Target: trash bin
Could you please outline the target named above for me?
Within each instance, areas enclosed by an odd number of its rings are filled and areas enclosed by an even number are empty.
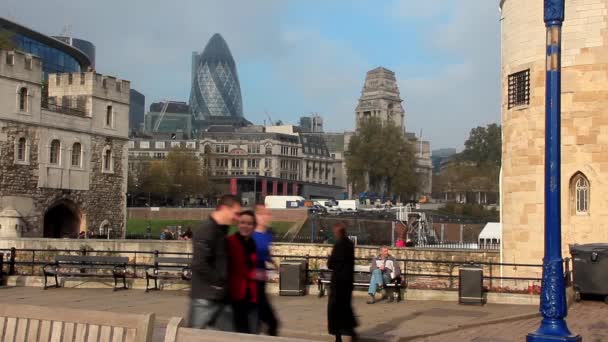
[[[608,244],[604,243],[594,243],[596,244],[574,245],[569,246],[573,262],[573,277],[575,296],[575,300],[579,301],[582,294],[586,294],[604,296],[604,301],[608,304]]]
[[[279,295],[284,296],[303,296],[306,292],[306,280],[307,264],[306,260],[285,260],[280,263],[279,272]]]
[[[460,266],[459,271],[459,304],[468,304],[483,305],[485,301],[483,287],[483,271],[480,265],[470,264]]]

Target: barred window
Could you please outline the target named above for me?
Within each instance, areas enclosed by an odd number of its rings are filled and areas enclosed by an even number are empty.
[[[508,76],[508,110],[516,106],[529,105],[530,97],[530,69],[522,71],[512,74]]]

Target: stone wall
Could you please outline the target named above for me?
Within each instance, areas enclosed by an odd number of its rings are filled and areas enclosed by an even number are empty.
[[[0,139],[0,200],[0,208],[11,207],[20,212],[24,224],[21,233],[23,237],[42,237],[44,232],[44,214],[57,203],[70,202],[81,219],[80,229],[98,231],[103,222],[107,222],[110,228],[120,233],[124,224],[124,209],[126,201],[122,187],[125,180],[122,162],[126,140],[109,138],[98,136],[91,136],[91,149],[83,152],[83,166],[87,173],[88,190],[80,190],[68,189],[69,185],[65,185],[61,188],[39,187],[39,177],[41,170],[47,168],[40,165],[41,154],[46,152],[46,142],[41,142],[39,138],[40,128],[31,125],[11,123],[1,123],[0,132],[7,139]],[[29,149],[27,163],[15,163],[15,141],[22,136],[27,137]],[[111,146],[114,166],[112,173],[101,173],[102,162],[101,157],[104,146]],[[62,173],[72,172],[64,165],[71,161],[65,156],[70,153],[67,140],[62,140]],[[67,177],[68,183],[73,178]]]
[[[608,0],[567,1],[563,34],[561,141],[562,145],[561,166],[562,248],[564,256],[568,256],[568,245],[575,243],[608,242],[608,198],[604,195],[608,190],[608,118],[606,114],[608,103]],[[502,6],[502,125],[503,129],[502,184],[502,202],[504,262],[527,263],[541,263],[543,255],[544,220],[545,76],[545,27],[542,21],[543,5],[541,1],[517,0],[506,0]],[[530,69],[530,104],[508,108],[508,75]],[[574,179],[578,175],[583,175],[589,182],[589,210],[585,213],[576,214],[575,207]],[[508,268],[504,272],[511,275],[515,270]]]
[[[104,254],[108,251],[125,251],[120,254],[129,257],[131,263],[144,264],[151,264],[154,250],[163,253],[192,253],[192,244],[186,241],[128,240],[102,240],[42,239],[27,238],[23,239],[6,239],[0,240],[0,250],[5,250],[14,247],[18,249],[37,249],[48,250],[48,252],[36,252],[36,260],[50,261],[58,251],[72,250],[77,251],[84,249],[97,251]],[[389,253],[399,259],[414,260],[400,266],[407,269],[408,273],[425,274],[430,275],[425,277],[409,277],[409,287],[414,288],[452,288],[457,287],[458,267],[452,266],[445,261],[462,263],[473,262],[487,262],[498,263],[500,254],[496,251],[460,250],[404,249],[392,249]],[[272,247],[272,252],[278,262],[286,258],[302,258],[309,256],[309,268],[314,270],[326,268],[326,262],[324,258],[315,259],[314,257],[327,257],[331,252],[332,245],[293,244],[289,243],[274,243]],[[356,262],[361,265],[369,265],[369,261],[378,251],[377,247],[357,246],[355,252],[357,258],[363,258]],[[17,260],[32,261],[32,252],[17,252]],[[498,266],[491,268],[486,266],[483,271],[488,275],[499,276]],[[17,273],[31,274],[32,268],[25,266],[17,266]],[[487,286],[495,287],[500,286],[499,280],[485,282]],[[519,288],[526,288],[528,283],[520,283]],[[314,280],[316,276],[313,272],[311,276]],[[446,278],[449,274],[453,278]]]
[[[172,220],[176,219],[189,220],[202,220],[207,219],[209,215],[214,209],[208,208],[166,208],[162,207],[157,211],[153,211],[148,208],[128,208],[128,218],[139,219],[151,219]],[[307,217],[307,209],[270,209],[274,221],[291,222],[298,222],[305,221]]]

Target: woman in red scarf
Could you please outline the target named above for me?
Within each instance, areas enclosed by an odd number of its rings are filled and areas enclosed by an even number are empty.
[[[233,310],[235,331],[241,333],[249,333],[253,334],[257,333],[257,304],[256,261],[256,246],[254,240],[250,237],[256,226],[255,212],[248,210],[241,212],[238,225],[238,232],[227,237],[228,257],[228,293]]]

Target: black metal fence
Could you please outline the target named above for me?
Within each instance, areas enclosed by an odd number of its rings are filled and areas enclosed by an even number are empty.
[[[449,260],[397,259],[402,275],[409,288],[444,289],[453,290],[458,287],[459,267],[463,265],[475,264],[483,269],[484,283],[488,291],[509,292],[528,292],[530,284],[541,284],[542,265],[538,264],[497,263],[480,260],[455,261]],[[121,251],[82,249],[75,250],[63,249],[0,249],[0,275],[40,275],[43,266],[54,261],[55,255],[120,255],[129,257],[128,274],[130,278],[144,278],[146,268],[153,266],[153,257],[158,256],[171,256],[192,257],[192,253],[184,252],[137,251]],[[312,284],[317,279],[318,273],[326,269],[327,256],[295,255],[273,255],[280,260],[291,259],[306,260],[308,281]],[[522,276],[503,276],[500,271],[501,267],[509,267],[515,269],[532,269],[534,273],[540,277]],[[569,285],[571,281],[570,259],[566,257],[564,277]],[[358,265],[369,265],[370,258],[355,258]]]

